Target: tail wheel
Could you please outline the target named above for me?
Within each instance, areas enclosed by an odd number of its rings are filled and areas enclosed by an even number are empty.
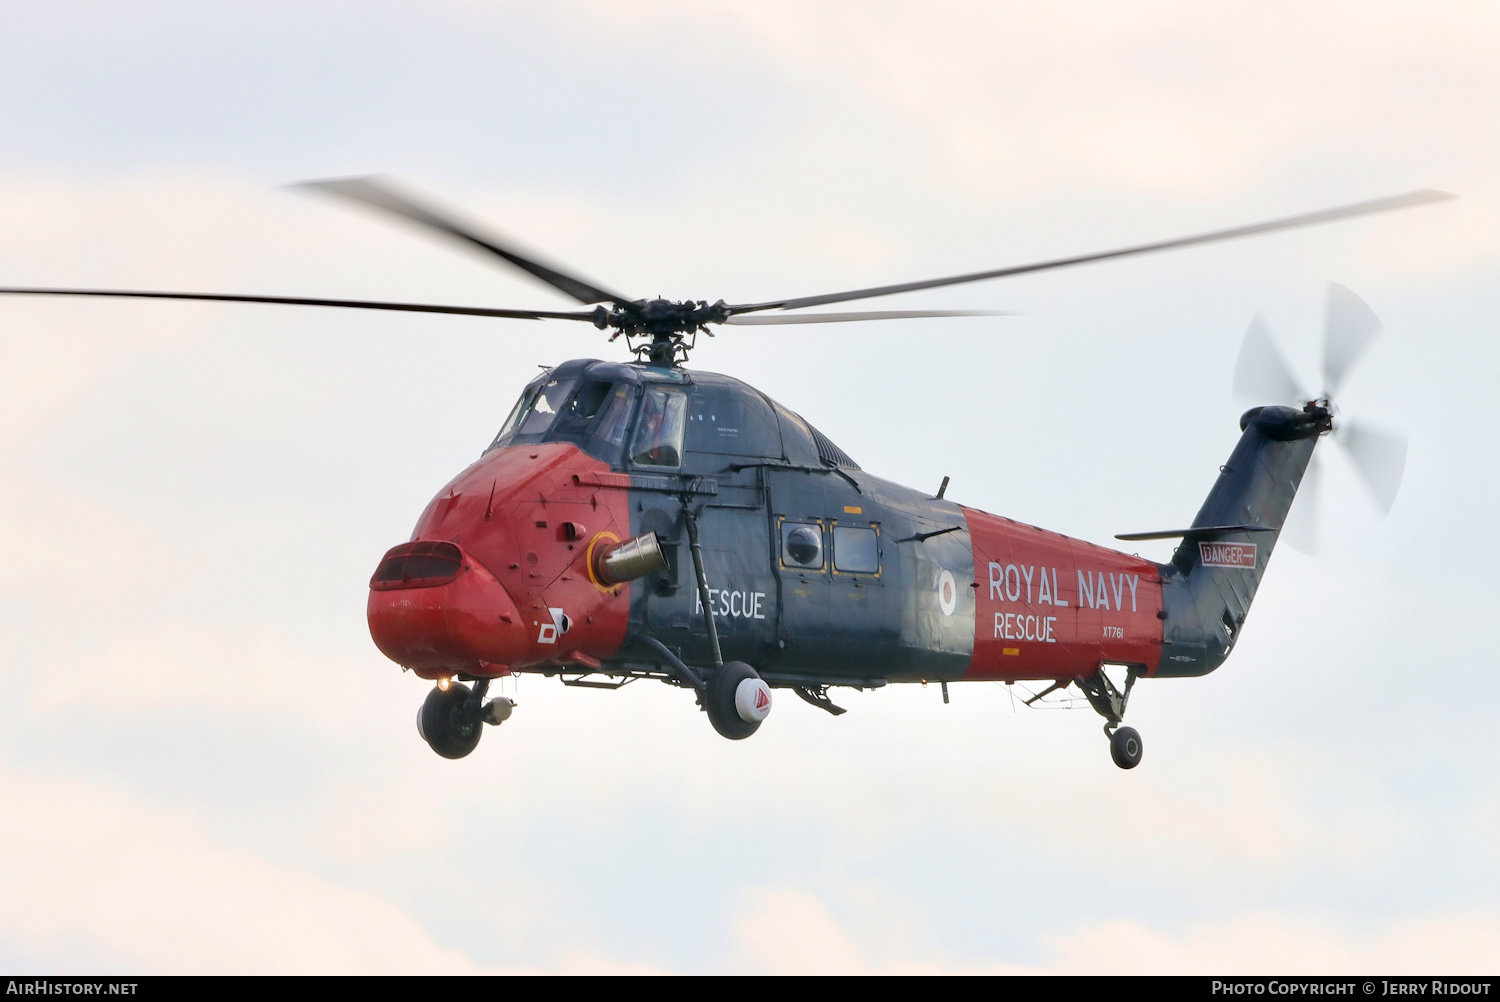
[[[448,759],[457,759],[467,756],[476,748],[483,731],[483,723],[478,700],[467,686],[454,684],[445,689],[436,687],[430,692],[420,708],[417,721],[419,733],[436,753]]]
[[[1111,756],[1116,765],[1123,769],[1131,769],[1138,765],[1142,757],[1143,747],[1139,733],[1133,727],[1121,726],[1114,731],[1110,738],[1110,748]]]
[[[771,696],[769,688],[750,665],[740,662],[729,662],[717,669],[707,683],[704,697],[705,709],[714,728],[719,734],[732,740],[740,740],[748,737],[756,731],[771,709]]]

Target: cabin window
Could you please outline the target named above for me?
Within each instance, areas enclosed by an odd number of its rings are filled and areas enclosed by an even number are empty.
[[[800,417],[779,404],[774,404],[784,455],[792,464],[818,466],[821,460],[809,426]]]
[[[773,411],[759,395],[743,386],[717,386],[711,385],[696,385],[690,398],[685,448],[688,452],[772,458],[782,456],[781,438]]]
[[[686,421],[687,397],[682,391],[652,387],[646,391],[632,450],[632,461],[639,465],[666,467],[680,466]]]
[[[876,573],[879,569],[878,535],[873,528],[838,526],[833,529],[834,565],[837,571],[859,573]]]
[[[785,566],[813,569],[821,569],[824,563],[822,543],[822,528],[816,524],[785,522],[781,525],[782,533],[782,561]]]

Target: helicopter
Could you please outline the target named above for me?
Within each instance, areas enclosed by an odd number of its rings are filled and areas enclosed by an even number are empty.
[[[873,476],[797,413],[738,379],[684,366],[700,335],[718,326],[800,324],[987,315],[973,310],[798,311],[829,305],[1201,245],[1423,205],[1455,197],[1428,189],[1186,237],[954,276],[747,304],[631,298],[585,280],[373,176],[305,182],[298,188],[359,203],[462,242],[541,281],[591,310],[551,311],[340,299],[129,290],[11,287],[3,295],[168,299],[313,306],[585,322],[626,343],[633,361],[576,359],[548,368],[527,385],[492,443],[431,500],[407,540],[381,556],[369,583],[367,621],[377,649],[433,686],[417,711],[418,734],[440,757],[462,759],[515,711],[514,699],[488,695],[492,681],[521,672],[560,678],[564,685],[611,689],[648,679],[691,691],[715,731],[731,741],[749,738],[768,718],[778,689],[838,716],[831,689],[937,682],[981,681],[1042,684],[1027,705],[1073,686],[1101,717],[1114,764],[1129,770],[1142,761],[1143,739],[1122,720],[1137,680],[1203,676],[1231,653],[1319,440],[1337,431],[1379,502],[1388,511],[1404,467],[1405,441],[1338,419],[1332,395],[1380,327],[1369,307],[1343,286],[1330,286],[1322,392],[1310,396],[1298,386],[1258,318],[1244,338],[1234,388],[1269,401],[1244,412],[1236,445],[1190,526],[1118,535],[1118,540],[1179,539],[1170,561],[1157,563],[948,500],[946,478],[934,494]]]

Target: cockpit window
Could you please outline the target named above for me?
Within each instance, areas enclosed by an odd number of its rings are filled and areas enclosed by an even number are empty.
[[[609,392],[611,384],[603,381],[588,380],[583,382],[571,399],[561,410],[551,430],[556,435],[584,435],[597,415]]]
[[[618,466],[638,395],[637,383],[554,375],[550,371],[536,380],[525,389],[500,432],[487,451],[514,444],[562,441],[571,442],[597,458]],[[676,448],[670,466],[680,461],[682,431],[680,421],[675,440],[669,436],[660,446],[664,449],[675,444]]]
[[[645,394],[632,452],[632,461],[639,465],[675,467],[680,465],[686,420],[687,402],[686,396],[682,391],[651,387]]]
[[[540,387],[531,386],[524,389],[522,395],[513,408],[493,442],[491,448],[497,447],[507,441],[513,434],[516,426],[522,417],[528,410]]]
[[[574,384],[573,379],[552,379],[541,384],[537,393],[532,399],[526,413],[522,415],[514,434],[521,435],[542,434],[549,430],[558,416]]]
[[[632,387],[627,384],[620,384],[614,387],[601,409],[601,413],[592,432],[593,437],[609,445],[617,447],[622,444],[629,421],[633,394]]]
[[[543,434],[551,428],[576,381],[570,378],[558,379],[545,379],[527,388],[491,447],[502,446],[517,436]]]

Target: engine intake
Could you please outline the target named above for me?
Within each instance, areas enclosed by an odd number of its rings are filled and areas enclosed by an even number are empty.
[[[667,566],[667,560],[655,531],[620,542],[596,541],[592,558],[591,569],[597,581],[604,586],[610,586],[643,577],[661,570]]]

